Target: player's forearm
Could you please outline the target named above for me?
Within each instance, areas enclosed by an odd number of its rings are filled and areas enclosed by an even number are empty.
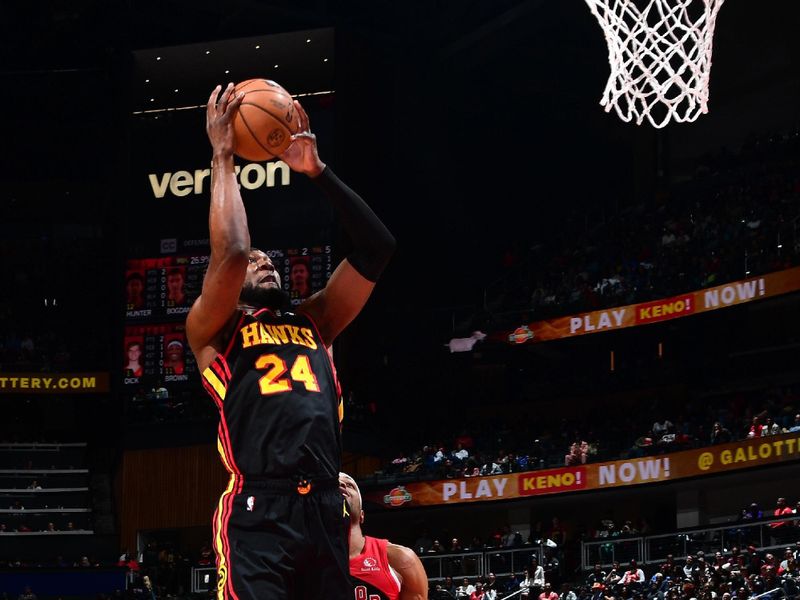
[[[396,244],[395,238],[363,199],[336,176],[329,167],[325,167],[321,173],[312,179],[325,193],[336,210],[342,224],[352,241],[354,248],[347,258],[351,265],[364,277],[373,282],[377,280],[394,252]]]
[[[212,160],[212,181],[209,220],[210,241],[212,253],[220,258],[235,253],[248,253],[250,246],[250,239],[246,214],[236,178],[232,155],[215,154]]]

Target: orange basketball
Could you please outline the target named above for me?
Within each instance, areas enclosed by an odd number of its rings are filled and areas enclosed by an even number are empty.
[[[251,79],[238,83],[234,89],[234,95],[244,91],[244,96],[233,123],[235,138],[235,154],[241,158],[252,161],[263,161],[270,160],[285,151],[291,142],[291,136],[299,130],[299,115],[295,109],[292,97],[282,86],[272,80],[262,79]]]

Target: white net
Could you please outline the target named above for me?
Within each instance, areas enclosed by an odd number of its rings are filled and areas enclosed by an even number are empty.
[[[611,71],[601,102],[607,112],[614,108],[621,119],[627,122],[634,120],[638,126],[646,119],[656,128],[662,128],[670,122],[692,122],[701,114],[708,113],[709,85],[714,27],[717,15],[724,0],[585,0],[603,29],[608,48]]]

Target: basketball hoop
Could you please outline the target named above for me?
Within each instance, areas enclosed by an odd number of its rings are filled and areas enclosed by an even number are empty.
[[[724,0],[585,0],[603,30],[607,44],[611,72],[600,104],[609,112],[613,107],[624,122],[635,120],[638,126],[646,119],[656,128],[662,128],[670,122],[694,122],[700,114],[708,113],[709,81],[711,64],[713,36],[717,14]]]

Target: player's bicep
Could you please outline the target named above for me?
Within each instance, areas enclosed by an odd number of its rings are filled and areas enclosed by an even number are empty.
[[[419,557],[409,548],[392,544],[387,544],[387,553],[391,567],[398,572],[402,580],[401,590],[399,596],[399,600],[428,600],[428,581],[426,573]]]
[[[333,341],[359,313],[366,303],[374,288],[375,283],[365,278],[345,258],[339,265],[331,276],[325,288],[310,298],[301,305],[301,310],[308,313],[315,321],[326,345],[330,345]]]
[[[204,277],[201,294],[194,303],[187,317],[186,330],[189,343],[195,353],[209,344],[226,324],[237,307],[243,281],[247,270],[248,254],[238,254],[219,261],[211,261]]]

